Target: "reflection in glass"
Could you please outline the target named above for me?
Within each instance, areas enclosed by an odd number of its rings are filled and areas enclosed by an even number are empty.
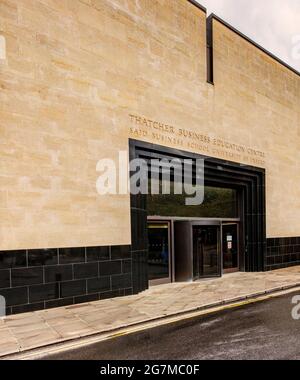
[[[165,223],[153,223],[148,225],[148,233],[149,255],[148,261],[149,281],[153,280],[164,279],[169,277],[169,224]]]
[[[205,186],[204,199],[203,205],[195,206],[186,206],[185,202],[186,197],[190,197],[190,195],[182,194],[178,195],[174,193],[174,184],[171,182],[171,194],[163,195],[161,190],[160,195],[148,195],[147,200],[148,216],[189,217],[196,218],[200,217],[207,218],[234,218],[238,217],[238,197],[237,190],[233,189]],[[160,180],[160,189],[162,189],[162,185]]]

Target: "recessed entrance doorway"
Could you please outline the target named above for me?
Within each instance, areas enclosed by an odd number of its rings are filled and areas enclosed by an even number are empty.
[[[241,255],[243,252],[239,238],[240,228],[240,220],[227,221],[207,219],[197,220],[185,220],[182,218],[171,218],[168,220],[148,218],[148,268],[149,282],[150,286],[158,285],[173,282],[189,282],[207,278],[220,277],[224,274],[236,272],[243,269],[241,263],[243,262]]]
[[[175,241],[177,236],[179,242],[183,243],[189,235],[190,248],[186,253],[192,260],[184,259],[183,263],[189,262],[191,266],[189,270],[191,274],[190,281],[198,278],[226,273],[235,270],[250,272],[263,271],[266,251],[265,184],[265,171],[262,169],[179,150],[151,144],[130,139],[130,160],[141,159],[148,174],[144,179],[142,189],[151,183],[151,192],[131,196],[132,253],[133,292],[137,293],[147,289],[150,283],[178,281],[176,269],[178,258]],[[204,159],[204,202],[198,206],[187,206],[186,199],[190,197],[189,192],[181,194],[175,193],[175,184],[182,183],[186,177],[197,187],[197,159]],[[189,234],[176,234],[176,225],[182,221],[192,223],[203,222],[202,226],[210,226],[211,220],[219,223],[219,241],[217,255],[213,254],[212,241],[196,229],[193,236],[193,228],[189,228]],[[157,238],[153,234],[154,228],[147,229],[147,223],[169,223],[163,229],[168,231],[169,240],[167,245],[160,235],[158,252],[151,242]],[[193,163],[193,167],[184,172],[180,181],[178,173],[173,172],[171,160],[181,161],[188,160]],[[193,265],[194,254],[193,245],[199,254],[195,256],[195,265]],[[229,224],[235,224],[235,231],[229,231]],[[171,176],[164,176],[166,170]],[[215,264],[216,256],[219,267]],[[223,225],[225,225],[223,238]],[[160,279],[161,269],[163,274]],[[171,190],[166,193],[165,189]],[[167,236],[165,231],[162,235]]]

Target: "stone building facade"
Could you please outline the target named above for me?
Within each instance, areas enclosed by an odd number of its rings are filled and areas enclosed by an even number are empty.
[[[0,0],[0,33],[1,38],[0,77],[0,294],[6,297],[8,314],[137,293],[147,288],[149,279],[147,231],[150,223],[170,223],[168,231],[172,234],[167,249],[173,252],[169,259],[169,281],[176,280],[176,257],[175,215],[149,215],[145,198],[126,195],[99,195],[96,190],[97,162],[105,157],[117,160],[120,150],[135,156],[207,157],[207,176],[213,185],[238,188],[245,193],[241,214],[233,218],[239,229],[239,270],[269,270],[300,264],[300,95],[300,74],[214,15],[208,17],[206,10],[190,0]],[[228,249],[233,236],[229,232]]]

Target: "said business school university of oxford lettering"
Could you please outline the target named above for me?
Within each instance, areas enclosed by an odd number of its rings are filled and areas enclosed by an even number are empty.
[[[0,16],[2,41],[5,40],[5,51],[0,62],[0,131],[1,135],[0,168],[0,294],[6,298],[7,314],[12,314],[140,293],[152,286],[164,283],[193,281],[239,271],[253,272],[273,270],[300,264],[300,74],[215,15],[208,16],[205,9],[193,1],[183,0],[119,0],[87,1],[17,0],[3,3]],[[104,159],[118,160],[120,151],[126,151],[131,159],[205,159],[205,200],[200,206],[186,206],[183,195],[99,195],[96,188],[98,161]]]

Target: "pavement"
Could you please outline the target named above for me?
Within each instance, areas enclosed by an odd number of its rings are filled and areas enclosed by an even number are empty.
[[[103,334],[112,333],[116,334],[123,329],[143,324],[152,321],[161,321],[167,318],[191,313],[196,311],[205,310],[218,306],[232,303],[300,286],[300,266],[264,273],[237,273],[226,275],[222,278],[208,280],[191,283],[180,283],[164,285],[151,288],[145,292],[137,295],[76,305],[9,316],[0,320],[0,358],[9,358],[18,353],[23,353],[44,347],[51,347],[55,345],[78,340],[89,337],[99,337]]]
[[[143,365],[139,365],[139,360],[224,360],[300,360],[300,320],[294,320],[291,315],[292,307],[292,299],[295,294],[290,293],[282,296],[251,304],[238,308],[233,308],[210,315],[205,315],[191,319],[181,321],[109,340],[82,347],[44,356],[43,359],[50,360],[94,360],[115,363],[114,360],[133,360],[137,372],[139,368],[143,371]]]

